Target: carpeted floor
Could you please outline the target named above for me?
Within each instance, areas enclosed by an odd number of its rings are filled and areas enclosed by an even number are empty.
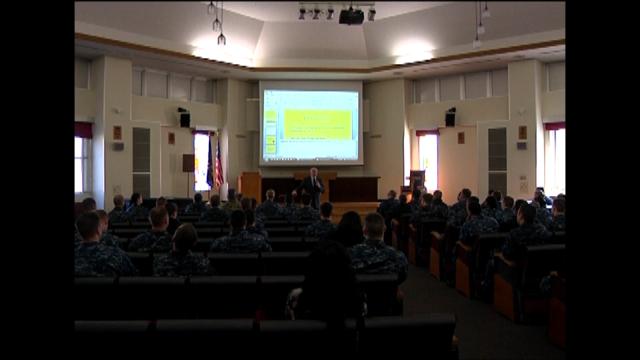
[[[410,265],[408,279],[400,286],[405,295],[404,308],[405,317],[415,314],[442,312],[455,313],[457,320],[455,333],[459,339],[459,349],[460,359],[566,359],[565,351],[551,344],[547,336],[545,326],[516,324],[494,311],[491,304],[487,304],[477,300],[471,300],[459,294],[456,290],[437,280],[429,274],[427,269]]]

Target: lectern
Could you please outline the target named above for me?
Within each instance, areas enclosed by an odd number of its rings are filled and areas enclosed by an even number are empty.
[[[242,172],[238,178],[237,191],[243,194],[243,197],[254,198],[259,202],[260,202],[262,191],[261,180],[261,176],[259,172]]]

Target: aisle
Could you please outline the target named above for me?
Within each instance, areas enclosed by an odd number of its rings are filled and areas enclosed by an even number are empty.
[[[470,300],[457,293],[455,289],[449,287],[433,278],[426,269],[410,265],[408,280],[400,286],[405,295],[404,312],[406,316],[417,314],[436,312],[448,312],[455,313],[457,317],[457,323],[455,333],[460,340],[460,359],[566,359],[565,351],[551,344],[547,337],[545,326],[516,324],[496,313],[493,309],[491,304],[486,304],[476,300]]]

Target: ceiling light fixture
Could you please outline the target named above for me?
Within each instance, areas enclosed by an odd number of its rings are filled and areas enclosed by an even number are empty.
[[[371,7],[368,13],[368,21],[373,21],[375,20],[376,10],[372,7]]]
[[[492,15],[491,14],[488,8],[488,2],[485,1],[485,8],[482,13],[482,17],[484,18],[488,18]]]
[[[217,11],[216,6],[215,6],[213,1],[210,1],[210,3],[207,8],[207,12],[209,15],[213,15],[215,13],[217,16]]]
[[[320,19],[319,18],[320,13],[321,15],[321,10],[319,8],[315,8],[313,11],[313,18],[311,19],[316,20]]]
[[[332,20],[333,18],[334,13],[334,9],[333,9],[330,4],[329,7],[327,10],[327,18],[325,19],[329,20]]]
[[[216,17],[212,25],[213,31],[216,32],[221,31],[221,23],[219,19],[218,18],[218,10],[217,1],[216,4],[214,7],[215,15]],[[208,10],[209,11],[211,7],[211,5],[210,3]]]
[[[299,15],[298,19],[300,20],[304,20],[305,18],[306,10],[304,8],[300,8],[299,11]]]
[[[473,48],[477,48],[481,46],[481,41],[480,43],[479,36],[478,15],[480,4],[480,2],[477,2],[474,6],[475,14],[475,18],[474,25],[476,33],[475,40],[474,38],[473,44]]]
[[[223,23],[224,9],[223,11],[224,2],[221,2],[221,7],[220,14],[221,12],[220,30],[221,34],[219,36],[217,40],[217,44],[220,45],[226,45],[226,38],[223,33]]]

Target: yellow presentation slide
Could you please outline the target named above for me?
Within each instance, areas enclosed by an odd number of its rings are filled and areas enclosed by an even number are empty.
[[[352,135],[352,119],[351,111],[345,110],[328,110],[306,109],[286,109],[284,112],[284,140],[350,140]]]

